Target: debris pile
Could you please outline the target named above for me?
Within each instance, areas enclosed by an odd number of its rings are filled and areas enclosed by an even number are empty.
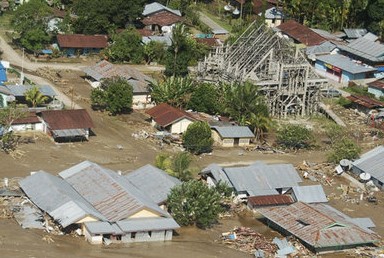
[[[311,163],[304,161],[301,165],[297,166],[297,170],[302,174],[305,179],[308,179],[312,181],[322,183],[320,184],[325,185],[331,186],[333,185],[333,181],[332,176],[334,176],[335,172],[334,171],[334,166],[328,163],[323,163],[319,164]]]
[[[253,254],[257,250],[261,250],[270,256],[277,251],[277,245],[270,240],[266,239],[263,235],[247,227],[235,227],[232,231],[223,233],[221,237],[223,243],[232,248],[248,253]]]

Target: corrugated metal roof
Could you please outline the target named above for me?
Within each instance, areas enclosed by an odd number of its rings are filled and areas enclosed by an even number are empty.
[[[323,204],[306,204],[301,202],[297,202],[288,206],[280,206],[256,209],[268,219],[314,248],[338,247],[353,245],[362,245],[375,242],[379,240],[379,237],[375,234],[370,233],[350,222],[345,218],[349,217],[340,212],[336,213],[330,206]]]
[[[324,42],[319,45],[311,46],[306,48],[306,52],[307,56],[310,55],[326,54],[330,54],[336,47],[337,46],[333,43],[329,41],[325,41],[327,42]]]
[[[176,122],[184,118],[194,121],[196,120],[192,115],[185,111],[180,109],[175,108],[171,106],[166,103],[160,103],[160,104],[146,111],[147,114],[151,116],[154,121],[159,125],[163,127],[167,127],[167,126]]]
[[[176,186],[181,184],[181,181],[178,179],[169,175],[164,171],[149,164],[148,164],[125,175],[129,182],[135,186],[141,191],[145,193],[156,203],[159,204],[165,202],[172,188]]]
[[[384,146],[382,145],[381,145],[365,153],[358,159],[352,163],[352,165],[365,172],[370,174],[372,176],[382,182],[384,182]]]
[[[363,36],[363,38],[373,42],[377,41],[379,38],[379,37],[374,34],[370,32],[369,32]]]
[[[330,64],[350,73],[354,74],[372,72],[377,70],[376,68],[364,66],[352,61],[351,59],[345,56],[337,54],[333,54],[329,55],[325,55],[317,56],[316,59],[326,63]]]
[[[58,95],[57,94],[53,88],[51,86],[47,85],[40,85],[36,86],[28,85],[6,85],[5,87],[10,91],[12,95],[17,96],[17,97],[24,96],[25,92],[26,92],[34,87],[37,87],[41,93],[42,94],[45,96],[53,97]]]
[[[299,42],[307,46],[311,46],[320,44],[325,41],[325,38],[316,33],[306,26],[299,23],[293,20],[289,20],[276,27],[279,30],[290,37]]]
[[[83,129],[66,129],[62,130],[52,130],[52,133],[54,137],[85,137],[86,135],[86,131]]]
[[[217,131],[222,138],[254,138],[255,136],[249,128],[250,127],[244,126],[212,126],[211,128]]]
[[[144,9],[142,13],[143,16],[147,16],[160,11],[165,10],[170,12],[179,16],[181,16],[181,12],[178,10],[174,10],[167,7],[157,2],[156,2],[149,4],[145,5]]]
[[[88,113],[85,109],[76,109],[70,110],[45,110],[40,112],[39,114],[43,120],[47,123],[49,129],[54,130],[74,129],[78,129],[93,128],[94,126],[91,118]]]
[[[163,216],[168,216],[168,213],[159,208],[155,203],[150,200],[134,186],[124,177],[119,175],[111,170],[102,167],[94,163],[87,161],[81,163],[59,173],[60,176],[67,182],[85,199],[111,222],[126,219],[140,211],[146,209]]]
[[[368,96],[356,95],[349,95],[351,96],[347,96],[346,98],[359,105],[365,107],[369,109],[381,107],[384,107],[384,103],[370,98]]]
[[[213,178],[216,182],[220,182],[220,181],[225,183],[229,186],[233,186],[232,185],[224,171],[220,166],[214,163],[212,164],[211,164],[202,170],[201,173],[206,175],[210,173],[211,173]]]
[[[342,30],[346,33],[347,38],[352,39],[360,38],[360,37],[364,36],[367,32],[367,30],[365,29],[350,29],[346,28]]]
[[[108,36],[106,35],[95,35],[73,34],[58,34],[57,37],[58,45],[62,48],[106,48],[108,45]]]
[[[321,185],[311,185],[307,186],[296,186],[292,187],[293,192],[297,200],[302,202],[309,203],[319,203],[328,202],[328,200],[323,189]]]
[[[364,59],[374,62],[379,62],[384,61],[384,45],[380,43],[374,42],[370,40],[363,38],[359,38],[346,45],[338,45],[338,48],[342,50],[343,51],[350,53]]]
[[[127,233],[132,232],[148,231],[163,230],[172,230],[180,228],[180,227],[174,219],[170,218],[143,218],[141,219],[134,219],[118,221],[116,223],[120,228],[123,232]]]
[[[384,79],[379,79],[377,80],[376,80],[372,82],[367,83],[368,87],[372,87],[380,90],[384,90]]]
[[[87,229],[89,233],[94,234],[106,234],[123,235],[124,233],[118,226],[117,224],[113,223],[97,221],[95,222],[85,222],[84,224]]]
[[[252,196],[248,198],[248,206],[254,207],[257,206],[270,206],[285,205],[290,204],[294,202],[291,196],[289,195],[283,195],[277,194],[277,195],[257,196]]]
[[[180,16],[166,10],[162,10],[158,12],[148,15],[140,21],[145,25],[158,25],[162,27],[163,26],[169,26],[179,22],[183,20],[184,19]]]
[[[145,44],[147,44],[152,41],[161,42],[165,43],[167,46],[171,46],[172,44],[172,40],[170,36],[166,35],[162,36],[151,35],[149,36],[143,36],[142,38],[142,42]]]
[[[233,167],[223,168],[224,171],[230,182],[237,192],[247,192],[250,196],[254,195],[257,196],[269,194],[275,194],[279,193],[274,189],[297,186],[302,181],[296,170],[292,164],[254,164],[247,167]]]
[[[351,222],[352,222],[362,228],[368,229],[371,228],[375,228],[376,226],[373,221],[369,218],[351,218]]]
[[[97,219],[104,220],[106,218],[96,210],[66,182],[60,178],[43,171],[39,171],[32,175],[25,178],[19,182],[21,188],[30,199],[34,203],[41,209],[45,211],[64,227],[76,222],[81,219],[89,215]]]

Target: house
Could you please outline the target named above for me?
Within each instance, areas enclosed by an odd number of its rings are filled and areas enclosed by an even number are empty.
[[[321,253],[331,251],[338,251],[355,247],[360,246],[372,245],[379,241],[380,237],[371,230],[360,223],[362,219],[357,219],[351,218],[339,211],[326,204],[308,204],[301,202],[298,202],[285,206],[263,207],[256,210],[265,218],[267,225],[277,230],[284,235],[292,235],[303,243],[307,248],[316,253]]]
[[[200,172],[200,173],[207,181],[209,185],[214,185],[220,182],[222,182],[233,188],[238,197],[244,199],[253,196],[267,196],[280,194],[284,194],[293,187],[298,185],[302,181],[296,170],[292,164],[266,164],[259,161],[249,166],[241,167],[221,167],[215,164],[211,164]]]
[[[95,35],[73,34],[57,34],[57,41],[59,48],[64,54],[68,56],[83,55],[99,53],[100,51],[108,46],[108,37],[105,35]]]
[[[369,114],[371,110],[375,109],[382,108],[384,107],[384,102],[382,102],[372,99],[367,96],[355,95],[351,95],[349,96],[345,97],[351,101],[351,108],[353,108],[359,110],[359,111],[368,115]]]
[[[182,21],[183,19],[180,10],[174,10],[163,5],[157,2],[145,5],[144,10],[142,14],[143,18],[142,17],[141,21],[146,27],[144,28],[154,31],[159,32],[163,32],[168,29],[163,27],[170,27]]]
[[[54,140],[58,142],[69,141],[84,140],[88,140],[90,135],[91,128],[95,127],[94,126],[92,120],[88,113],[85,109],[79,109],[75,110],[45,110],[37,113],[43,122],[43,131],[53,137]]]
[[[360,64],[357,62],[343,55],[337,54],[332,54],[328,55],[322,55],[316,57],[315,68],[318,73],[326,77],[338,82],[342,83],[346,83],[351,80],[358,80],[362,79],[373,78],[374,74],[377,70],[376,68]]]
[[[379,79],[372,82],[367,83],[368,89],[368,93],[374,94],[376,98],[384,97],[384,79]]]
[[[212,136],[214,140],[215,145],[223,147],[246,146],[250,145],[251,140],[255,137],[255,136],[249,128],[250,127],[244,126],[211,126]]]
[[[152,125],[159,129],[159,130],[163,130],[167,131],[172,134],[181,134],[185,132],[190,124],[197,120],[189,113],[183,110],[175,108],[165,103],[162,103],[158,105],[146,111],[146,112],[150,117]]]
[[[2,96],[3,102],[3,107],[6,107],[8,102],[11,102],[16,100],[18,103],[26,103],[25,94],[27,92],[33,88],[33,87],[37,87],[42,95],[48,97],[48,102],[55,99],[57,95],[55,91],[51,86],[47,85],[36,85],[38,86],[30,85],[1,85],[0,88],[0,95]]]
[[[286,18],[282,10],[282,8],[280,8],[273,6],[263,12],[261,12],[257,15],[262,16],[264,15],[265,23],[270,27],[275,27],[281,25],[284,21],[285,17]]]
[[[337,50],[337,45],[333,43],[330,41],[326,41],[322,43],[321,44],[308,47],[305,50],[306,55],[308,59],[314,62],[316,61],[317,56],[321,56],[325,55],[336,54]]]
[[[293,186],[291,190],[289,192],[292,196],[294,200],[298,202],[311,203],[324,203],[328,202],[328,200],[324,191],[321,185],[308,185],[306,186]]]
[[[378,42],[372,41],[372,39],[367,38],[363,37],[359,37],[346,45],[341,44],[337,46],[340,51],[340,53],[353,59],[360,63],[376,68],[376,73],[384,72],[384,45]]]
[[[365,153],[358,159],[352,162],[352,167],[351,171],[358,176],[362,173],[367,173],[370,175],[370,179],[379,189],[384,190],[384,146],[381,145]]]
[[[126,65],[122,66],[117,66],[112,64],[105,60],[103,60],[93,65],[95,66],[85,67],[84,71],[86,75],[86,81],[90,83],[93,88],[99,87],[102,80],[115,77],[121,77],[126,79],[133,88],[133,108],[140,109],[147,107],[151,102],[150,91],[150,84],[153,80],[152,78],[144,74],[138,70],[132,67]]]
[[[307,47],[311,46],[318,45],[327,40],[306,26],[299,23],[293,20],[289,20],[276,27],[276,30],[280,32],[283,36],[284,35],[288,36],[288,38],[292,39],[294,43],[298,44],[302,44],[306,46]]]
[[[348,40],[352,40],[363,37],[363,36],[367,34],[369,32],[365,29],[348,28],[344,28],[343,30],[345,34],[345,39]]]
[[[11,130],[16,132],[27,131],[39,131],[43,132],[44,128],[43,123],[39,118],[36,113],[37,112],[32,111],[31,112],[27,112],[25,117],[19,118],[13,121],[11,126]]]
[[[172,188],[176,186],[181,184],[180,180],[167,174],[166,172],[160,169],[148,164],[129,173],[125,177],[128,181],[142,192],[146,193],[153,201],[159,205],[163,205],[166,201],[169,194]]]
[[[88,161],[84,161],[59,173],[58,177],[43,171],[39,171],[20,181],[20,187],[32,202],[43,211],[50,215],[54,221],[64,228],[80,229],[81,234],[92,244],[111,243],[124,243],[171,240],[173,233],[179,226],[167,212],[163,210],[145,194],[141,192],[124,177],[115,172]]]
[[[0,85],[3,85],[7,80],[6,68],[4,67],[2,63],[0,63]]]

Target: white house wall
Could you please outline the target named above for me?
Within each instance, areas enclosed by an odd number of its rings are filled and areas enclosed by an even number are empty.
[[[192,122],[191,120],[183,118],[183,119],[171,125],[170,132],[170,133],[175,134],[179,134],[184,133],[187,129],[187,128]]]
[[[380,90],[375,88],[369,87],[368,88],[368,93],[370,93],[374,94],[376,98],[380,98],[380,97],[384,96],[384,90]]]
[[[16,132],[31,131],[39,131],[43,132],[44,128],[42,123],[32,123],[30,124],[21,124],[13,125],[11,126],[12,130]]]

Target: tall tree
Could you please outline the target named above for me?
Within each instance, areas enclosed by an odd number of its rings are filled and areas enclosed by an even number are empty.
[[[191,95],[191,98],[187,104],[187,108],[195,111],[208,113],[214,115],[219,113],[222,109],[222,105],[220,95],[220,91],[216,85],[208,83],[199,83],[195,88]]]
[[[11,21],[13,25],[14,30],[18,35],[18,39],[22,46],[28,50],[35,53],[43,49],[46,44],[50,42],[50,37],[47,32],[47,28],[48,20],[52,12],[47,3],[43,0],[30,0],[17,8]]]
[[[198,154],[210,152],[212,150],[212,146],[213,142],[212,135],[210,127],[207,122],[198,121],[189,125],[187,129],[183,135],[183,144],[186,150],[194,154]]]
[[[46,102],[48,99],[48,97],[44,95],[40,92],[39,88],[35,86],[34,85],[31,89],[27,90],[24,94],[26,100],[32,107],[36,107],[46,103]]]

